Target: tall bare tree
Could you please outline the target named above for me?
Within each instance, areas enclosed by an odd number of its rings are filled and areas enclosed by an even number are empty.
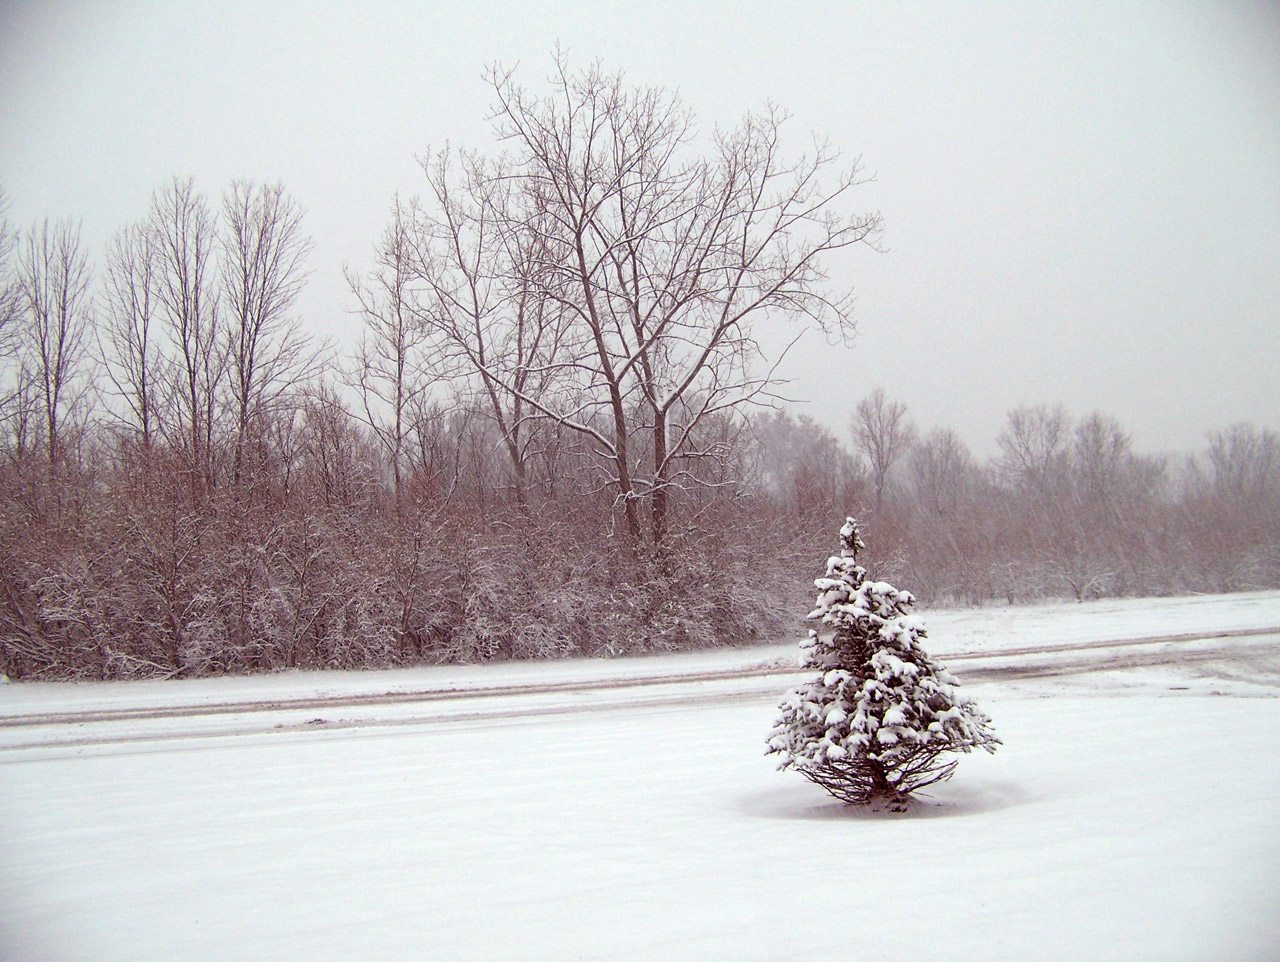
[[[1223,430],[1210,432],[1208,456],[1214,484],[1219,493],[1233,498],[1259,500],[1268,495],[1280,495],[1280,434],[1267,428],[1259,429],[1249,423],[1237,423]]]
[[[226,350],[219,336],[219,301],[213,261],[216,224],[205,197],[195,190],[193,179],[176,179],[153,195],[147,227],[154,260],[153,268],[159,318],[174,352],[169,372],[179,409],[175,422],[178,443],[186,448],[194,470],[206,479],[211,477],[214,429],[217,410],[217,395],[226,372]]]
[[[751,419],[754,441],[749,452],[754,455],[750,480],[757,489],[789,502],[800,516],[811,512],[840,512],[859,505],[865,493],[865,470],[831,431],[804,414],[794,417],[785,409],[765,410]]]
[[[640,503],[649,502],[649,541],[658,546],[666,537],[671,489],[700,480],[697,463],[720,454],[722,431],[701,431],[704,423],[771,395],[777,369],[766,364],[753,326],[762,319],[798,320],[846,336],[853,330],[848,294],[827,290],[824,262],[835,251],[875,240],[881,218],[843,211],[848,195],[861,180],[857,163],[840,171],[838,155],[820,144],[811,155],[787,159],[779,147],[785,116],[772,109],[712,138],[708,154],[698,153],[691,117],[673,92],[633,87],[595,67],[574,74],[560,56],[548,95],[531,94],[501,67],[490,71],[498,132],[512,147],[502,175],[518,187],[519,237],[532,236],[528,278],[504,289],[533,297],[542,318],[565,322],[552,351],[534,361],[540,391],[534,392],[516,378],[530,366],[503,367],[496,358],[482,363],[482,377],[538,414],[589,438],[620,504],[629,538],[638,545],[644,536]]]
[[[77,380],[88,343],[90,274],[78,225],[62,219],[51,226],[47,219],[27,232],[19,253],[18,270],[23,309],[18,346],[20,361],[34,384],[42,421],[44,444],[49,462],[60,461],[68,410],[77,400]]]
[[[14,254],[18,245],[18,232],[10,223],[8,217],[10,200],[0,184],[0,379],[0,423],[16,440],[20,435],[18,428],[21,422],[24,376],[21,367],[12,363],[16,344],[16,332],[22,307],[22,293]]]
[[[930,432],[927,437],[913,447],[910,457],[910,472],[916,496],[921,506],[930,515],[939,520],[954,519],[965,502],[976,468],[968,448],[951,428],[939,428]]]
[[[103,367],[116,395],[123,400],[128,411],[127,420],[136,432],[144,450],[151,450],[161,410],[159,376],[160,363],[157,315],[159,311],[157,236],[144,222],[125,228],[112,239],[107,251],[101,314],[98,335]]]
[[[1096,412],[1081,420],[1076,427],[1073,448],[1074,462],[1079,478],[1080,494],[1086,503],[1113,514],[1118,512],[1118,494],[1126,471],[1133,462],[1131,436],[1114,417]]]
[[[392,468],[395,494],[400,496],[413,404],[430,387],[423,354],[426,334],[414,311],[412,284],[415,276],[410,216],[397,195],[393,205],[392,219],[375,250],[375,266],[366,280],[347,270],[346,280],[359,305],[364,331],[350,380],[359,392],[363,413],[362,420],[371,428]]]
[[[1071,421],[1062,405],[1040,405],[1033,407],[1021,407],[1009,413],[1006,428],[998,435],[997,442],[1002,452],[1002,469],[1013,482],[1027,485],[1044,496],[1060,475],[1069,449]]]
[[[316,356],[310,338],[305,335],[292,311],[306,278],[305,262],[314,244],[302,231],[303,209],[279,184],[257,186],[248,181],[235,181],[224,195],[221,241],[221,270],[226,321],[226,346],[234,436],[233,473],[238,480],[243,464],[246,440],[255,420],[268,412],[281,397],[304,382],[315,369]]]
[[[916,434],[914,427],[908,420],[906,404],[889,401],[883,389],[878,388],[856,406],[851,427],[856,449],[867,458],[870,468],[877,513],[881,510],[890,472],[914,441]]]
[[[517,505],[527,509],[530,420],[543,415],[534,399],[550,405],[550,390],[576,392],[576,378],[562,379],[553,389],[551,376],[565,335],[565,312],[536,291],[532,276],[544,259],[546,216],[533,208],[517,174],[502,164],[492,164],[474,153],[455,156],[448,149],[421,161],[431,193],[416,209],[415,237],[417,272],[423,296],[418,315],[428,334],[433,373],[442,378],[472,377],[482,408],[496,425],[512,469]]]

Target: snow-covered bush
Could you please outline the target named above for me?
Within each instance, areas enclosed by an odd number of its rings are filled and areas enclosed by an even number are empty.
[[[806,644],[806,667],[817,671],[816,677],[788,693],[768,742],[768,752],[782,755],[781,768],[793,768],[843,801],[862,804],[884,799],[893,808],[902,808],[911,792],[950,777],[957,763],[951,754],[981,748],[993,753],[999,741],[990,727],[990,719],[970,699],[958,692],[956,679],[928,656],[919,643],[926,636],[922,619],[909,613],[914,598],[885,582],[869,581],[855,557],[862,544],[855,519],[848,518],[840,533],[842,554],[828,560],[826,575],[814,581],[819,593],[809,619],[818,619],[834,633],[827,638],[812,630]]]

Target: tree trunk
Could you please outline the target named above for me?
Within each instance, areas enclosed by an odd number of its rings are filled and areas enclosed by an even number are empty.
[[[668,502],[668,447],[667,416],[665,411],[655,411],[653,440],[654,468],[654,485],[651,498],[652,524],[652,537],[655,550],[664,544],[667,528]]]

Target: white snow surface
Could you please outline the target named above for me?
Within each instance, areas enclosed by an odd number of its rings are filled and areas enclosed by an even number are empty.
[[[0,688],[0,960],[26,960],[803,959],[1276,960],[1280,946],[1280,591],[1238,595],[947,611],[918,610],[930,634],[924,643],[989,713],[1004,744],[995,755],[962,755],[956,775],[901,815],[847,808],[764,755],[764,740],[794,675],[767,670],[798,663],[798,638],[782,644],[647,658],[119,683],[11,683]],[[1080,652],[1028,655],[1019,649],[1250,630],[1255,636],[1101,649],[1102,661],[1083,665]],[[1021,678],[1015,670],[1032,662],[1053,672],[1060,660],[1063,673]],[[1177,663],[1150,663],[1179,650],[1195,655]]]

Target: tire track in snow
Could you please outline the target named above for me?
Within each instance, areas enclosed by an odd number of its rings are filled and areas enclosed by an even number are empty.
[[[686,673],[555,682],[435,689],[430,688],[396,692],[316,696],[250,701],[236,701],[186,705],[23,714],[0,718],[0,729],[33,726],[145,720],[190,717],[318,710],[447,701],[465,699],[583,692],[762,677],[797,672],[798,668],[771,664],[737,669]]]
[[[592,712],[711,705],[769,697],[781,692],[763,680],[804,673],[794,665],[767,664],[732,670],[500,686],[221,703],[201,705],[22,715],[0,720],[0,729],[10,729],[16,740],[0,747],[2,755],[42,749],[72,749],[159,745],[195,739],[418,726],[492,724]],[[1172,664],[1189,664],[1263,656],[1280,661],[1279,627],[1025,647],[987,652],[958,652],[939,659],[946,662],[987,660],[998,663],[954,670],[963,682],[1036,678]],[[412,707],[419,704],[428,712],[332,718],[332,713],[343,709]],[[1275,636],[1270,644],[1189,647],[1198,642],[1261,638]],[[464,699],[480,702],[481,707],[448,704]],[[179,729],[165,724],[184,720],[194,724]],[[304,718],[313,711],[323,711],[331,717]],[[21,739],[22,730],[29,730],[32,737]],[[1159,650],[1143,650],[1156,645],[1167,646]]]
[[[154,751],[167,752],[174,743],[195,741],[212,742],[227,738],[339,732],[381,729],[487,726],[497,723],[522,723],[575,714],[711,706],[771,697],[780,692],[775,687],[756,690],[731,690],[691,692],[604,701],[588,704],[559,703],[521,706],[508,703],[503,707],[398,717],[317,718],[305,721],[271,723],[264,719],[258,723],[201,729],[108,733],[37,740],[0,746],[0,765],[23,760],[22,754],[35,753],[31,761],[44,761],[51,757],[61,757],[64,751],[91,748],[109,749],[105,754],[143,754],[154,744]]]
[[[804,670],[793,664],[771,663],[735,669],[553,682],[437,689],[428,688],[405,691],[220,702],[202,704],[21,714],[0,718],[0,730],[9,728],[267,713],[400,705],[466,699],[576,693],[746,679],[794,674]],[[961,651],[937,656],[945,664],[970,660],[989,660],[1160,645],[1188,645],[1196,642],[1280,635],[1280,626],[1212,632],[1184,633],[1124,639],[1031,646],[985,651]],[[1192,652],[1158,652],[1149,658],[1133,662],[1134,667],[1185,661]],[[1008,677],[1014,672],[994,669],[958,669],[952,673],[973,680],[995,671],[990,677]],[[1050,674],[1067,664],[1059,662],[1051,666],[1026,666],[1021,677]],[[1098,659],[1089,659],[1087,665],[1101,665]],[[1219,657],[1228,649],[1218,648],[1214,657]]]
[[[1133,652],[1111,649],[1112,654],[1100,657],[1096,654],[1081,658],[1035,662],[1028,664],[1011,663],[976,667],[952,672],[964,682],[976,682],[1030,678],[1042,678],[1107,671],[1114,671],[1165,665],[1186,665],[1241,660],[1248,657],[1256,660],[1259,655],[1273,659],[1276,678],[1251,678],[1253,682],[1280,687],[1280,635],[1269,631],[1266,635],[1275,635],[1278,640],[1270,644],[1249,646],[1221,646],[1205,648]]]
[[[1280,633],[1280,626],[1227,630],[1215,632],[1197,632],[1146,636],[1134,638],[1002,649],[989,651],[962,651],[939,657],[947,662],[951,661],[980,658],[1009,657],[1065,652],[1191,642],[1264,636]]]

